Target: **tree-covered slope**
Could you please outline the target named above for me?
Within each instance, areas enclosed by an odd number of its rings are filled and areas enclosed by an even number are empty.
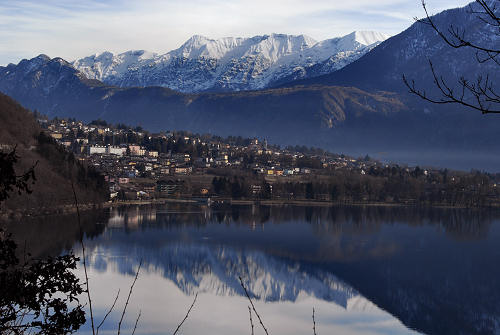
[[[71,183],[73,182],[80,202],[85,204],[100,203],[108,199],[108,191],[103,178],[92,169],[84,166],[62,147],[56,144],[53,139],[43,134],[32,113],[25,109],[8,96],[0,94],[0,151],[5,152],[11,152],[14,148],[19,159],[15,166],[16,173],[20,175],[34,166],[36,181],[31,186],[32,194],[14,194],[1,205],[0,212],[7,216],[15,212],[24,212],[36,214],[53,211],[57,208],[62,211],[63,206],[70,206],[74,203]]]

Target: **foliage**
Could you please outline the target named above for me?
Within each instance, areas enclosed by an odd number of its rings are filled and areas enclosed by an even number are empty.
[[[333,170],[324,169],[315,171],[309,175],[303,175],[272,178],[267,181],[264,175],[253,174],[214,177],[212,181],[212,191],[214,195],[237,198],[307,200],[320,201],[331,201],[348,204],[355,203],[394,203],[428,205],[438,205],[468,207],[481,207],[499,204],[500,190],[496,187],[498,176],[477,171],[465,172],[450,171],[446,169],[438,170],[426,170],[419,167],[409,168],[394,165],[392,166],[371,166],[362,173],[358,170],[343,169]]]
[[[51,257],[45,260],[31,259],[29,254],[24,253],[24,258],[22,263],[17,256],[18,250],[17,245],[9,234],[0,229],[0,334],[66,334],[75,332],[85,321],[85,313],[77,298],[83,291],[78,279],[73,272],[79,259],[72,254],[56,257]],[[28,184],[35,181],[34,167],[20,176],[16,176],[15,165],[18,158],[14,150],[7,154],[0,152],[0,202],[8,198],[10,192],[16,190],[20,193],[30,191]]]
[[[78,279],[73,272],[79,259],[71,254],[43,260],[35,260],[25,261],[21,264],[16,255],[17,246],[10,236],[4,236],[0,241],[0,334],[23,334],[27,333],[40,334],[66,334],[75,332],[85,321],[85,313],[77,298],[83,291]]]
[[[76,177],[77,184],[85,187],[88,191],[88,193],[95,193],[101,197],[103,201],[108,198],[108,188],[103,176],[94,167],[81,164],[75,157],[73,153],[69,152],[62,146],[57,143],[56,140],[42,132],[41,131],[37,137],[37,152],[42,156],[49,161],[52,166],[51,168],[66,178],[71,178]]]
[[[24,192],[32,193],[29,187],[30,179],[33,184],[36,180],[33,167],[23,174],[18,176],[15,171],[14,166],[17,162],[19,158],[16,154],[16,150],[15,149],[8,153],[0,152],[0,202],[4,201],[9,197],[9,193],[15,190],[20,194]]]
[[[108,126],[108,124],[105,120],[99,119],[91,121],[89,125],[98,126],[104,126],[104,127]]]

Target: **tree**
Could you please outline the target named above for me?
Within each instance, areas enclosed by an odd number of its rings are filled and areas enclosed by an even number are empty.
[[[306,198],[309,199],[314,199],[314,190],[312,182],[308,182],[306,185],[306,191],[305,189]]]
[[[0,229],[0,334],[66,334],[76,332],[85,322],[85,313],[77,298],[83,291],[80,281],[73,272],[79,259],[72,254],[56,257],[51,257],[45,260],[31,259],[29,254],[25,254],[22,261],[18,257],[17,245],[9,234]],[[31,193],[30,185],[35,181],[34,167],[20,175],[16,174],[15,167],[18,157],[14,148],[10,153],[0,152],[0,203],[9,197],[10,193],[15,191]]]
[[[9,153],[0,152],[0,203],[8,198],[10,192],[16,191],[20,194],[24,192],[31,193],[30,184],[35,182],[36,178],[34,173],[34,169],[36,165],[21,175],[17,175],[14,167],[19,158],[16,153],[16,148]]]
[[[83,291],[78,279],[73,272],[79,259],[71,254],[43,260],[25,260],[21,263],[16,254],[17,246],[10,236],[2,232],[0,239],[0,334],[66,334],[76,332],[85,322],[85,313],[77,298]]]
[[[500,15],[497,6],[498,0],[477,0],[468,6],[468,13],[476,17],[478,21],[488,27],[488,39],[476,40],[469,36],[466,28],[453,24],[449,25],[447,30],[441,29],[429,14],[424,0],[421,1],[426,17],[417,21],[432,28],[447,45],[455,49],[469,49],[475,51],[475,61],[481,64],[489,63],[500,68],[500,48],[497,41],[500,36]],[[403,80],[410,92],[427,101],[438,104],[458,104],[474,110],[480,111],[484,114],[491,113],[500,113],[500,90],[488,75],[478,75],[474,78],[469,78],[462,76],[458,79],[458,86],[449,83],[443,76],[438,74],[431,60],[429,60],[430,70],[432,74],[434,83],[438,90],[439,97],[430,97],[425,90],[417,88],[414,80],[409,80],[403,74]]]

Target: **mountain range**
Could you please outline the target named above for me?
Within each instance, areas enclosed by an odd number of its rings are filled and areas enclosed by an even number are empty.
[[[481,74],[489,74],[492,82],[498,82],[499,72],[493,63],[478,64],[474,54],[466,49],[452,49],[427,25],[417,22],[406,30],[381,42],[386,36],[374,33],[357,32],[341,38],[317,42],[305,36],[276,35],[212,40],[199,36],[193,37],[180,48],[164,55],[157,55],[143,51],[116,55],[105,53],[71,62],[43,55],[0,68],[0,91],[11,96],[25,106],[49,115],[72,117],[86,121],[101,118],[110,122],[140,125],[152,131],[180,129],[201,133],[265,138],[276,144],[318,146],[335,152],[371,156],[387,160],[468,169],[473,168],[495,170],[500,162],[500,148],[496,145],[500,120],[493,115],[483,116],[456,106],[433,105],[408,94],[402,79],[403,73],[430,94],[436,93],[427,59],[433,61],[439,73],[452,84],[462,75],[472,79]],[[459,21],[471,37],[497,47],[500,40],[488,38],[491,34],[490,27],[463,8],[445,11],[433,17],[434,22],[443,29]]]
[[[235,92],[186,94],[160,87],[144,87],[122,88],[106,85],[99,81],[89,79],[62,58],[51,59],[43,54],[33,59],[21,61],[18,65],[11,65],[0,69],[0,91],[6,92],[29,108],[52,116],[65,116],[89,121],[100,118],[109,121],[141,126],[152,131],[171,129],[182,129],[200,133],[211,133],[223,135],[238,135],[250,137],[266,137],[273,142],[280,143],[292,140],[294,144],[320,145],[319,141],[329,142],[335,135],[342,141],[349,140],[348,132],[355,136],[358,131],[344,131],[345,126],[363,128],[367,120],[379,114],[383,119],[396,120],[406,107],[394,94],[383,92],[371,93],[352,87],[311,86]],[[342,132],[330,132],[335,128]],[[292,139],[290,133],[296,134]]]
[[[97,79],[109,85],[124,87],[133,87],[160,86],[187,93],[206,91],[233,91],[262,89],[292,80],[305,78],[329,73],[339,69],[359,58],[390,36],[381,33],[368,31],[357,31],[345,36],[318,42],[305,35],[296,36],[281,34],[275,34],[242,38],[229,37],[216,40],[197,35],[193,36],[179,48],[161,55],[143,50],[128,51],[120,54],[105,52],[73,61],[72,65],[89,79]]]

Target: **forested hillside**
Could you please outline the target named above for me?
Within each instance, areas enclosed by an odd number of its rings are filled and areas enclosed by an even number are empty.
[[[20,175],[34,166],[35,180],[30,186],[32,193],[19,195],[15,193],[1,205],[0,212],[4,218],[19,211],[36,214],[65,210],[63,206],[71,206],[74,202],[71,184],[73,180],[79,201],[83,204],[97,204],[107,200],[108,192],[103,178],[92,168],[83,165],[76,160],[74,156],[41,131],[32,113],[24,108],[8,96],[0,94],[0,150],[3,154],[15,150],[18,160],[15,166],[16,174]]]

